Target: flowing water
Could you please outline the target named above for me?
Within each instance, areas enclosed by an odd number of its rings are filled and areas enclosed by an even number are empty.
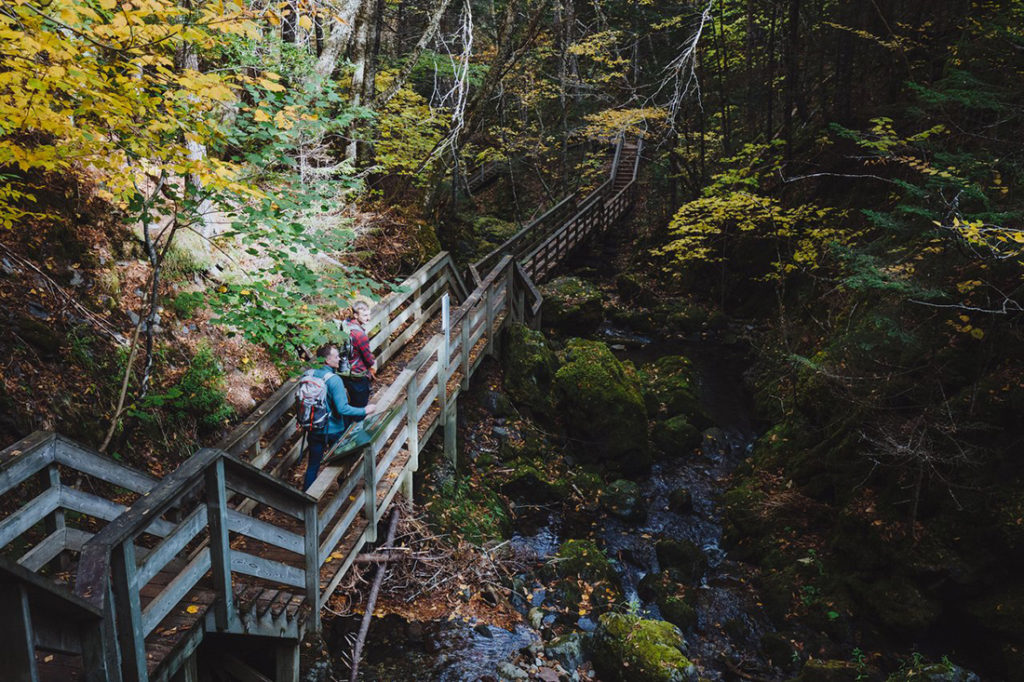
[[[697,665],[701,676],[711,680],[734,679],[736,670],[755,669],[760,679],[773,679],[771,668],[758,658],[759,639],[770,628],[750,584],[749,567],[729,560],[721,548],[722,514],[718,501],[729,474],[748,453],[755,435],[749,398],[743,390],[742,373],[746,365],[741,353],[717,341],[652,340],[625,330],[606,327],[600,333],[621,358],[641,364],[668,354],[689,356],[698,374],[702,405],[715,426],[704,433],[700,453],[658,461],[640,482],[644,508],[643,521],[627,521],[608,514],[597,520],[597,538],[617,566],[626,597],[645,617],[660,618],[656,604],[641,601],[636,588],[646,574],[660,570],[653,546],[656,538],[686,539],[701,547],[708,560],[708,568],[697,589],[695,629],[686,634],[688,655]],[[519,599],[525,622],[511,631],[462,621],[409,623],[394,617],[374,620],[361,669],[364,680],[437,680],[466,682],[500,679],[499,666],[512,660],[531,660],[541,644],[540,634],[526,624],[525,613],[548,598],[533,575],[518,577],[527,588],[534,587],[533,600]],[[543,560],[554,556],[563,538],[561,516],[541,510],[534,514],[528,535],[517,535],[509,542],[515,550]],[[690,492],[693,505],[690,514],[670,510],[669,493],[682,487]],[[584,616],[575,625],[582,631],[593,630],[595,623]],[[355,629],[351,621],[340,626],[342,631]],[[331,647],[337,651],[350,647]]]

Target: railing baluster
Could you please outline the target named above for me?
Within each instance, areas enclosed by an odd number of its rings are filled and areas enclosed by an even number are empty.
[[[461,384],[463,390],[468,390],[470,378],[471,346],[470,348],[472,308],[469,308],[463,317],[460,331],[461,339],[460,345],[461,365],[463,374]],[[448,416],[446,410],[445,419],[446,424]]]
[[[136,585],[136,565],[133,538],[129,537],[113,549],[111,559],[111,574],[115,603],[117,630],[121,653],[122,668],[125,682],[147,682],[148,676],[139,590],[140,586]]]
[[[216,625],[219,630],[227,630],[234,617],[234,598],[231,582],[231,550],[228,540],[227,500],[223,457],[219,457],[205,472],[205,478],[207,498],[207,514],[210,538],[211,566],[214,589],[219,597],[214,606],[214,613]]]
[[[312,606],[309,625],[312,631],[318,633],[321,629],[319,592],[320,580],[319,547],[319,531],[317,501],[311,499],[305,507],[303,517],[304,531],[305,587],[307,601]]]
[[[364,514],[368,524],[364,532],[367,542],[377,542],[377,527],[376,490],[377,486],[376,471],[376,457],[379,446],[375,440],[364,452],[363,460],[364,494]]]
[[[407,444],[410,456],[410,471],[418,471],[419,440],[417,415],[418,407],[418,381],[415,373],[410,379],[407,388],[406,404],[407,432]],[[439,369],[437,380],[440,385],[446,382]]]

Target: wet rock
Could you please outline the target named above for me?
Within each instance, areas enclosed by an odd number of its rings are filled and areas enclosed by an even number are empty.
[[[520,324],[514,324],[509,327],[502,349],[504,372],[504,387],[512,400],[536,413],[543,414],[549,412],[551,408],[550,394],[553,380],[558,369],[558,359],[548,347],[543,334]]]
[[[644,514],[640,487],[636,482],[621,479],[615,481],[605,489],[601,497],[601,505],[611,513],[627,521],[634,521],[642,519]]]
[[[20,270],[14,266],[14,265],[8,258],[4,257],[0,261],[0,269],[7,275],[14,275],[20,273]]]
[[[507,427],[501,426],[496,426],[492,428],[492,433],[496,438],[503,439],[507,439],[509,436],[509,431]]]
[[[731,448],[731,444],[728,436],[723,429],[716,427],[707,428],[701,435],[700,446],[702,451],[705,455],[710,457],[728,454]]]
[[[493,635],[489,627],[485,624],[480,624],[476,625],[473,629],[477,634],[488,639],[493,639]]]
[[[560,277],[542,286],[541,291],[543,299],[541,316],[545,327],[549,327],[569,335],[584,336],[592,334],[598,328],[603,318],[601,291],[591,282],[575,277]]]
[[[507,417],[515,415],[515,411],[509,399],[505,394],[495,391],[489,391],[484,392],[481,402],[484,409],[491,415],[495,417]]]
[[[697,679],[696,668],[683,653],[685,642],[678,628],[664,621],[645,620],[635,616],[608,612],[602,616],[592,644],[589,648],[595,669],[601,679],[616,682],[680,682]]]
[[[674,577],[673,571],[649,574],[641,580],[638,586],[638,593],[641,598],[656,603],[664,619],[683,630],[687,630],[696,626],[697,622],[697,616],[693,603],[693,590],[678,582]]]
[[[567,487],[563,481],[560,486],[539,478],[535,471],[527,470],[522,474],[500,487],[501,493],[510,499],[520,504],[543,505],[555,504],[563,500],[568,492]]]
[[[532,607],[527,614],[527,618],[531,626],[535,630],[540,630],[543,624],[545,613],[540,607]]]
[[[699,581],[707,569],[708,564],[706,556],[700,548],[691,541],[684,539],[661,539],[656,544],[656,555],[663,570],[671,570],[684,582],[693,583]]]
[[[496,671],[499,675],[499,679],[504,680],[528,680],[530,676],[526,671],[508,662],[503,662],[498,664]]]
[[[584,637],[578,633],[571,633],[556,638],[546,645],[545,652],[547,657],[558,661],[569,670],[574,670],[582,665],[584,658],[583,649]]]
[[[670,492],[669,497],[669,504],[670,510],[680,514],[688,514],[693,512],[693,501],[691,492],[687,489],[683,488],[678,488]]]
[[[74,269],[70,269],[71,277],[69,283],[70,286],[77,287],[82,285],[86,282],[80,271]]]
[[[627,472],[637,472],[649,469],[648,424],[640,386],[640,378],[630,364],[620,362],[603,343],[572,338],[566,345],[566,363],[556,372],[554,382],[558,409],[569,435],[577,445],[575,451],[581,459],[600,462]]]
[[[29,302],[27,307],[29,314],[38,319],[43,320],[49,320],[51,316],[47,309],[35,302]]]
[[[585,633],[591,633],[595,631],[597,627],[597,623],[591,618],[585,616],[579,618],[576,623],[576,626]]]
[[[656,423],[652,430],[652,444],[662,453],[669,456],[681,456],[691,454],[700,443],[700,434],[685,415],[677,415]]]
[[[645,365],[641,368],[641,374],[644,380],[644,400],[648,413],[652,418],[663,419],[680,415],[686,417],[687,421],[699,428],[709,426],[709,421],[702,411],[699,399],[696,373],[689,358],[680,355],[662,356],[653,363]]]
[[[543,681],[544,682],[559,682],[560,678],[559,674],[552,668],[542,666],[538,668],[537,672],[535,674],[535,678]]]
[[[140,321],[140,316],[133,311],[130,310],[126,312],[132,326],[137,326]]]

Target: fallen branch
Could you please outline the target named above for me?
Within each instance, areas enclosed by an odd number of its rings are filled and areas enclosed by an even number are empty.
[[[381,565],[378,569],[371,589],[358,636],[354,645],[352,654],[350,682],[356,682],[358,675],[358,669],[362,651],[372,618],[381,584],[387,571],[386,565]],[[392,515],[386,540],[382,548],[389,549],[394,540],[401,511],[396,507]]]

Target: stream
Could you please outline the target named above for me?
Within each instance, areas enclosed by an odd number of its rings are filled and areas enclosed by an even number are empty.
[[[761,637],[771,629],[751,585],[750,567],[730,560],[721,548],[722,513],[717,502],[731,472],[749,454],[755,435],[749,396],[744,391],[742,377],[746,364],[742,352],[716,340],[651,339],[604,325],[596,335],[610,345],[619,357],[640,365],[668,354],[689,356],[699,379],[701,404],[714,425],[704,431],[699,453],[656,461],[648,475],[636,479],[642,490],[642,520],[625,520],[609,514],[597,518],[594,535],[616,567],[629,608],[647,618],[661,618],[656,604],[641,599],[639,586],[645,574],[660,571],[653,538],[689,540],[704,552],[708,567],[698,584],[695,605],[697,623],[686,635],[686,654],[696,665],[700,678],[712,680],[738,679],[736,671],[754,670],[761,679],[778,679],[778,674],[757,654]],[[537,657],[543,649],[541,631],[555,623],[553,614],[531,627],[526,613],[533,607],[549,606],[537,577],[523,573],[517,582],[533,589],[531,601],[521,597],[516,605],[525,618],[512,631],[477,623],[459,621],[407,622],[393,615],[373,620],[360,672],[363,680],[434,680],[458,682],[533,678],[543,661]],[[514,535],[509,542],[518,553],[536,557],[540,563],[553,557],[566,536],[560,512],[544,513],[517,527],[530,533]],[[690,492],[693,511],[672,511],[669,495],[680,488]],[[593,631],[597,624],[584,614],[575,624],[576,631]],[[571,670],[560,679],[597,679],[586,664],[582,676]],[[334,673],[339,679],[347,676],[347,664],[339,662]],[[338,627],[351,632],[355,619],[348,618]]]

